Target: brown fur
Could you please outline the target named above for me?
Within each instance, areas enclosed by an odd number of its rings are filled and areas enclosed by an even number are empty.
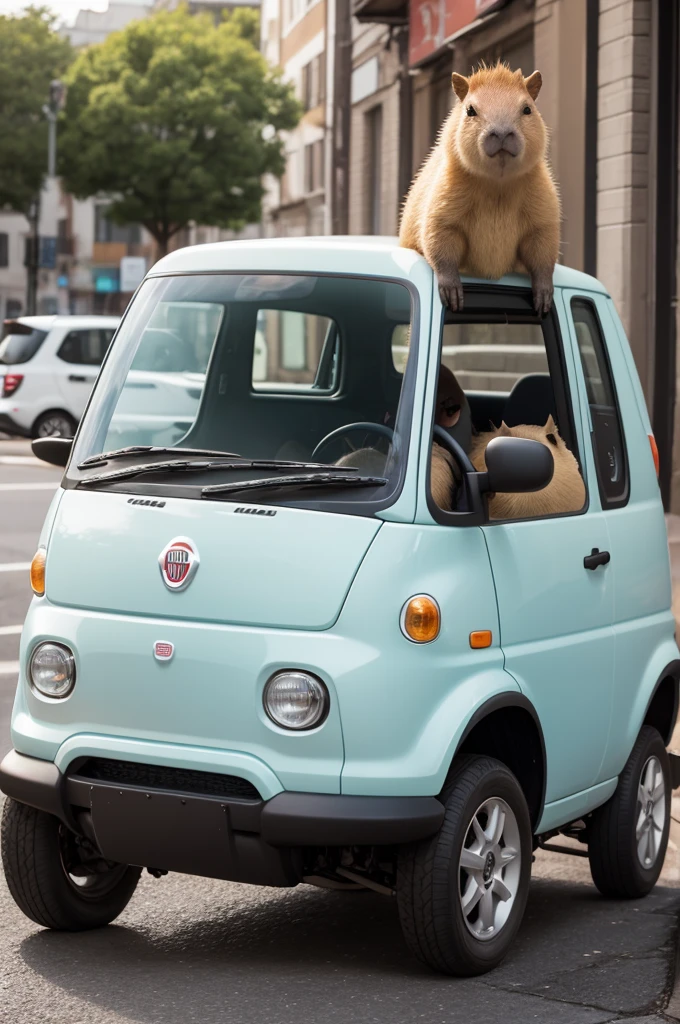
[[[453,461],[452,456],[437,444],[433,442],[431,457],[431,493],[437,505],[444,510],[451,510],[454,496],[454,484]],[[383,475],[385,467],[386,456],[374,449],[364,448],[350,453],[340,458],[334,465],[353,466],[362,471],[374,475]]]
[[[438,507],[446,511],[451,511],[455,495],[454,488],[453,457],[445,449],[436,443],[433,443],[431,453],[430,476],[430,487],[431,495]]]
[[[379,476],[384,473],[387,456],[375,449],[371,448],[362,448],[351,452],[337,460],[334,465],[355,467],[368,474]]]
[[[530,273],[537,311],[546,313],[552,302],[554,266],[559,254],[560,207],[557,190],[546,160],[547,130],[534,102],[542,83],[539,71],[526,78],[500,63],[490,68],[483,66],[469,78],[454,73],[451,80],[459,100],[442,126],[436,145],[413,182],[403,209],[399,240],[402,246],[421,252],[437,274],[442,302],[455,311],[464,306],[460,272],[494,280],[513,271]],[[494,128],[500,136],[513,130],[518,154],[513,156],[502,150],[493,157],[486,154],[483,142]],[[476,110],[476,116],[467,115],[468,108]],[[531,114],[522,113],[529,106]]]
[[[550,484],[540,491],[525,493],[499,493],[489,496],[489,519],[513,519],[579,511],[585,503],[586,492],[577,461],[559,434],[551,415],[544,426],[524,425],[509,428],[504,423],[496,430],[478,435],[474,440],[471,459],[476,469],[481,472],[486,471],[485,454],[487,445],[493,438],[501,436],[523,437],[541,442],[551,451],[554,459],[554,473]]]

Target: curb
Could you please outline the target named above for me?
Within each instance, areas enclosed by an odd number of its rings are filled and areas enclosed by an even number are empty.
[[[680,1021],[680,941],[679,937],[680,929],[680,917],[676,931],[675,954],[673,959],[674,975],[670,997],[666,1006],[661,1012],[669,1019],[673,1021]]]

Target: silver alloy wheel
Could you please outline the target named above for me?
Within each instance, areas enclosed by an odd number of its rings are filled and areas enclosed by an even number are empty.
[[[465,837],[459,863],[459,890],[460,902],[466,927],[475,938],[486,941],[496,937],[507,922],[520,886],[521,866],[521,848],[519,827],[514,813],[508,804],[500,798],[492,797],[484,802],[473,815]]]
[[[71,437],[73,433],[72,423],[64,416],[57,413],[49,416],[41,422],[37,432],[39,437],[48,437],[52,436]]]
[[[662,767],[657,757],[653,756],[646,761],[641,774],[638,789],[636,812],[637,816],[635,837],[637,844],[637,858],[644,869],[650,869],[654,866],[660,851],[666,820],[665,782]]]

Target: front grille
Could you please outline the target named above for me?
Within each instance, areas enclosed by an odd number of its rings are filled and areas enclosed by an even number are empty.
[[[73,774],[81,778],[127,786],[134,786],[147,789],[157,789],[202,795],[253,800],[260,800],[260,794],[250,782],[240,777],[178,768],[98,758],[90,758]]]

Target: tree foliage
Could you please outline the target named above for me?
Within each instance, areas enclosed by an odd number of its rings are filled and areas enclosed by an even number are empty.
[[[80,198],[101,194],[112,198],[107,216],[119,223],[141,222],[151,233],[164,253],[170,238],[190,222],[234,228],[259,220],[263,173],[282,174],[284,168],[283,145],[279,132],[294,127],[301,113],[291,89],[265,61],[254,44],[257,39],[257,14],[241,8],[216,25],[209,14],[190,15],[184,7],[171,12],[163,11],[130,25],[80,54],[69,72],[67,100],[60,131],[59,166],[66,188]]]
[[[41,108],[48,100],[50,81],[62,77],[72,57],[71,45],[53,30],[53,16],[44,8],[29,8],[23,16],[0,15],[0,208],[7,207],[18,212],[27,213],[31,203],[40,191],[47,168],[47,122]]]

